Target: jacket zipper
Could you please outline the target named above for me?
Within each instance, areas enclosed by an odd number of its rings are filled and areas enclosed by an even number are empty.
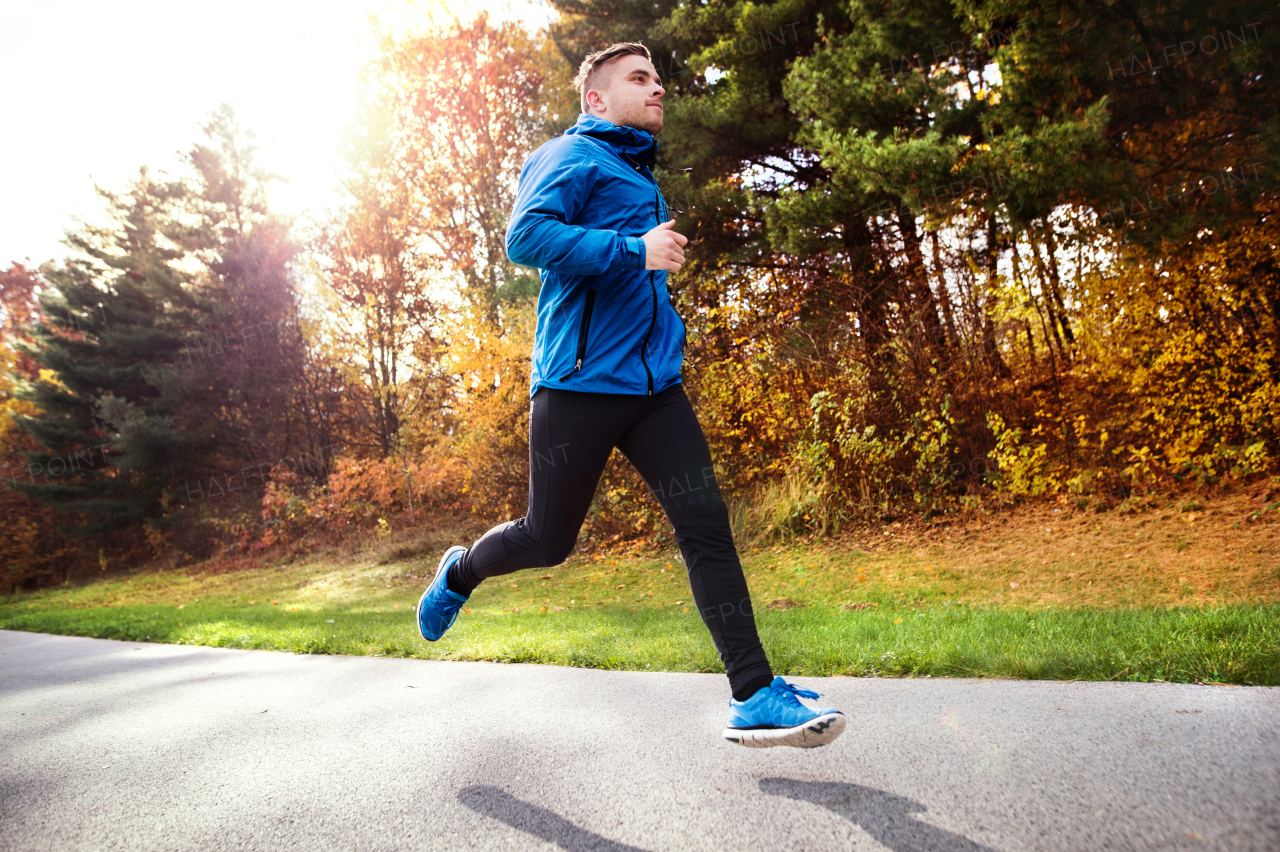
[[[651,288],[651,320],[641,348],[641,360],[646,373],[648,390],[648,395],[653,395],[653,377],[645,357],[645,352],[656,321],[657,306],[656,287],[654,280],[654,272],[650,271],[649,280]],[[661,223],[661,219],[659,207],[660,192],[654,180],[655,198],[655,226]]]
[[[581,369],[584,360],[586,344],[589,331],[589,324],[596,291],[594,287],[587,290],[584,310],[580,324],[575,366],[569,373],[559,379],[561,381],[565,380]]]

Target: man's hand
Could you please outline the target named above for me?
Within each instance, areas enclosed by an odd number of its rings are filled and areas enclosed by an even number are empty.
[[[684,254],[682,248],[688,241],[687,237],[673,230],[675,218],[659,225],[645,234],[642,239],[645,245],[646,259],[645,270],[656,270],[679,271],[684,261]]]

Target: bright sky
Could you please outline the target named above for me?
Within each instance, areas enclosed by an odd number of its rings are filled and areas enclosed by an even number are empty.
[[[292,180],[277,187],[272,202],[279,211],[301,214],[340,204],[333,165],[340,135],[349,120],[354,79],[369,38],[371,13],[400,33],[440,16],[441,0],[330,0],[227,0],[217,3],[146,2],[142,0],[31,0],[0,5],[0,30],[6,37],[0,56],[0,113],[7,127],[0,140],[0,269],[15,261],[36,264],[68,253],[61,242],[64,230],[75,228],[75,217],[101,220],[103,206],[93,186],[121,191],[140,165],[175,172],[181,169],[179,154],[204,138],[198,126],[223,101],[232,105],[241,127],[254,130],[260,164]],[[556,16],[543,0],[483,3],[472,0],[449,0],[448,9],[467,22],[487,7],[492,21],[523,20],[531,30]]]

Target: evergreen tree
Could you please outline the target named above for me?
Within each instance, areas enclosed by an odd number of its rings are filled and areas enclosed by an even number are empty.
[[[1198,230],[1221,216],[1246,217],[1254,199],[1273,189],[1280,159],[1274,4],[1250,0],[1224,7],[1187,0],[1115,4],[1029,3],[1019,0],[920,4],[852,0],[846,25],[824,27],[824,38],[813,56],[798,61],[785,85],[788,102],[810,122],[803,137],[846,184],[861,185],[895,206],[907,206],[918,216],[927,206],[944,215],[965,204],[1005,217],[1013,230],[1042,219],[1061,204],[1091,209],[1105,223],[1155,239]]]
[[[40,413],[15,419],[44,449],[28,456],[29,481],[16,487],[56,509],[81,516],[73,532],[85,536],[142,524],[158,529],[169,524],[177,504],[229,490],[246,490],[265,481],[265,471],[299,447],[317,459],[324,450],[308,440],[307,417],[293,405],[301,386],[303,347],[288,264],[296,252],[286,226],[266,209],[265,186],[272,177],[252,165],[253,149],[224,105],[203,128],[211,144],[196,146],[187,156],[195,179],[158,181],[144,167],[123,196],[99,189],[108,202],[110,224],[69,234],[66,241],[82,255],[43,269],[51,290],[40,300],[47,320],[36,327],[29,351],[41,368],[40,377],[19,391]]]
[[[27,455],[29,481],[17,488],[65,512],[84,514],[88,520],[74,531],[85,536],[162,518],[176,474],[191,467],[210,439],[206,424],[181,423],[185,380],[181,366],[182,354],[214,307],[194,286],[194,275],[175,264],[187,254],[180,246],[190,233],[177,214],[189,191],[181,181],[157,181],[143,168],[124,196],[98,189],[109,205],[110,224],[68,234],[67,243],[85,255],[43,268],[51,290],[40,299],[46,320],[35,327],[30,353],[41,366],[41,378],[24,386],[15,394],[36,404],[40,414],[14,418],[45,450]]]
[[[203,381],[203,397],[221,416],[222,445],[232,457],[225,466],[234,471],[236,463],[274,462],[301,452],[319,458],[323,442],[298,403],[301,394],[306,350],[291,264],[300,248],[290,235],[290,222],[269,210],[266,193],[270,183],[281,178],[254,165],[253,131],[241,130],[230,108],[223,104],[202,128],[210,144],[197,144],[187,157],[196,175],[190,206],[198,222],[188,238],[187,247],[201,260],[208,273],[207,292],[226,312],[205,317],[210,324],[187,355],[191,372]]]

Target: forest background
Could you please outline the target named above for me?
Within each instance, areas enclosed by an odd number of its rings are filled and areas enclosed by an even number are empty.
[[[110,220],[69,233],[66,259],[0,272],[3,326],[0,594],[160,557],[174,564],[306,548],[349,531],[429,524],[433,514],[465,513],[491,523],[523,515],[527,495],[529,358],[539,277],[506,258],[503,237],[526,156],[576,121],[579,95],[568,84],[585,54],[620,39],[645,42],[667,89],[656,176],[690,245],[670,288],[688,331],[683,378],[708,435],[739,534],[756,539],[836,533],[848,525],[1054,499],[1081,509],[1137,510],[1169,490],[1272,482],[1278,466],[1280,277],[1275,207],[1280,141],[1275,5],[1262,3],[801,2],[553,2],[561,20],[536,34],[482,16],[428,32],[386,38],[361,78],[359,106],[340,164],[350,204],[309,234],[267,207],[268,174],[254,164],[252,138],[225,105],[212,113],[180,176],[141,171],[122,191],[100,189]],[[670,540],[665,518],[625,459],[614,454],[578,542],[581,550]]]

